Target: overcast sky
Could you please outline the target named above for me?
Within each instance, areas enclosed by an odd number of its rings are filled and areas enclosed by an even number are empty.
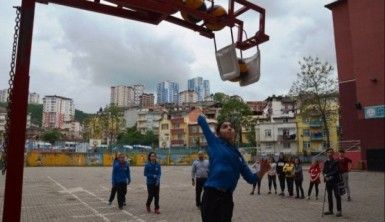
[[[181,90],[187,89],[187,79],[199,76],[210,81],[211,92],[223,92],[230,95],[239,95],[247,100],[263,100],[269,96],[286,94],[294,80],[299,69],[298,62],[303,56],[316,56],[335,65],[336,61],[331,11],[323,6],[332,0],[251,0],[266,10],[266,34],[270,35],[270,40],[260,45],[261,55],[261,77],[258,82],[242,88],[238,83],[224,82],[220,79],[215,58],[213,41],[187,29],[165,22],[157,26],[61,6],[52,4],[36,4],[30,74],[30,92],[38,92],[42,98],[46,95],[57,95],[72,98],[77,109],[92,113],[109,103],[111,85],[124,85],[143,84],[146,92],[154,93],[158,82],[169,80],[178,82]],[[4,1],[0,5],[0,89],[7,88],[9,74],[15,12],[12,5],[19,5],[20,1]],[[244,17],[246,31],[251,34],[257,30],[258,14],[247,13]],[[216,33],[219,48],[231,43],[229,28]],[[245,51],[246,55],[254,54],[255,48]],[[227,1],[215,1],[223,6],[227,6]]]

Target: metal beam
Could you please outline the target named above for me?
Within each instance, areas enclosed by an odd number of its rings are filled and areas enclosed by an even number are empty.
[[[7,149],[7,168],[5,186],[4,204],[3,211],[3,222],[9,222],[20,221],[22,194],[23,178],[24,156],[26,124],[29,82],[29,73],[31,49],[35,7],[35,0],[22,0],[21,9],[21,14],[20,27],[16,60],[16,67],[12,93],[10,99],[9,107],[11,111],[9,119],[10,120],[8,132],[9,141]]]

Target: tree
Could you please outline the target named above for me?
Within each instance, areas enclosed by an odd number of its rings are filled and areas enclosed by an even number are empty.
[[[61,139],[63,136],[60,131],[56,130],[52,130],[45,132],[42,136],[42,140],[50,143],[53,144],[57,141]]]
[[[229,96],[223,93],[219,92],[218,92],[214,94],[213,97],[214,102],[220,105],[221,105],[226,102],[229,98]]]
[[[311,115],[316,115],[320,117],[322,122],[326,138],[326,146],[330,148],[330,138],[329,134],[330,128],[329,126],[330,122],[334,121],[338,115],[337,101],[338,93],[337,82],[336,77],[332,76],[333,66],[327,62],[322,62],[318,57],[314,58],[310,56],[308,57],[304,57],[299,63],[300,67],[300,71],[297,75],[297,79],[293,84],[290,90],[289,94],[297,99],[298,113],[304,118],[305,118]]]
[[[123,116],[123,112],[122,108],[116,106],[116,105],[112,104],[111,105],[106,107],[105,109],[98,113],[100,120],[100,124],[102,127],[102,131],[103,133],[110,145],[116,143],[117,136],[121,133],[122,129],[124,129],[125,125],[125,121]]]
[[[218,122],[229,121],[232,123],[235,129],[237,136],[237,141],[242,144],[242,124],[243,126],[251,124],[251,119],[247,117],[252,114],[250,107],[245,103],[238,97],[231,97],[227,99],[226,99],[222,105],[222,107],[219,112],[218,118]]]

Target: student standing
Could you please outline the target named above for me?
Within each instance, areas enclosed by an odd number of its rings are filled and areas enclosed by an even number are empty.
[[[257,156],[257,158],[255,162],[251,167],[251,171],[255,174],[259,172],[260,170],[260,160]],[[254,195],[255,190],[256,186],[258,186],[257,191],[258,195],[260,195],[261,181],[262,178],[261,178],[258,180],[254,183],[253,182],[253,187],[251,192],[250,195]]]
[[[125,159],[125,155],[121,153],[118,156],[119,162],[115,163],[114,167],[113,168],[113,183],[116,187],[117,192],[118,196],[118,205],[119,209],[123,209],[123,206],[126,201],[127,185],[130,184],[131,180],[130,175],[130,169],[128,164],[126,160]]]
[[[284,196],[285,185],[285,181],[286,177],[284,171],[283,173],[283,168],[286,162],[284,158],[284,154],[281,152],[279,155],[276,168],[277,173],[279,182],[280,184],[281,193],[278,195],[283,196]]]
[[[268,184],[269,190],[268,194],[272,194],[271,193],[272,184],[274,186],[275,194],[277,194],[276,176],[276,168],[277,164],[275,162],[273,156],[269,157],[269,162],[270,168],[268,172],[267,171],[268,177]]]
[[[333,156],[334,152],[332,148],[329,148],[326,150],[328,158],[324,163],[323,171],[324,179],[326,183],[326,188],[328,196],[328,199],[329,211],[324,213],[324,215],[329,215],[333,214],[333,192],[336,199],[337,209],[337,211],[336,216],[341,218],[342,214],[341,198],[338,187],[338,183],[340,182],[340,174],[339,170],[338,161],[335,160]]]
[[[319,190],[318,187],[320,183],[320,175],[321,171],[318,160],[313,160],[308,172],[309,172],[310,180],[310,182],[308,192],[308,199],[310,199],[311,194],[313,186],[315,187],[315,196],[317,201],[318,199]]]
[[[160,214],[159,205],[159,196],[160,186],[161,168],[160,164],[156,161],[156,156],[155,152],[150,152],[148,155],[148,160],[144,168],[144,175],[146,178],[146,182],[147,186],[148,196],[146,204],[146,208],[147,212],[151,213],[151,203],[154,198],[155,200],[155,207],[154,211],[156,214]]]
[[[239,151],[235,146],[235,131],[231,123],[227,121],[218,123],[216,130],[217,136],[212,132],[206,120],[205,116],[199,115],[197,121],[201,128],[208,144],[209,166],[209,175],[205,185],[202,201],[201,214],[203,222],[231,222],[234,204],[233,201],[233,191],[235,190],[240,174],[250,184],[254,183],[266,172],[268,167],[263,163],[259,175],[253,174]]]
[[[303,174],[302,165],[300,159],[297,157],[296,157],[294,162],[295,166],[295,180],[296,192],[296,196],[297,200],[299,198],[304,199],[304,191],[302,186],[303,180]],[[301,197],[300,195],[301,193]]]
[[[115,197],[117,190],[117,188],[115,184],[114,183],[113,178],[112,180],[112,186],[110,194],[110,196],[108,204],[111,205]],[[119,154],[115,153],[115,158],[114,158],[112,166],[114,167],[115,164],[119,163],[119,160],[118,155]],[[125,205],[125,203],[122,204]]]
[[[339,161],[339,167],[345,187],[347,195],[347,200],[350,201],[351,201],[350,191],[349,180],[349,172],[351,171],[352,165],[352,160],[346,157],[345,156],[345,151],[342,149],[340,149],[339,152],[338,163]]]
[[[192,185],[195,186],[196,200],[196,206],[199,207],[201,206],[201,195],[203,188],[204,185],[207,179],[209,170],[209,161],[205,159],[204,152],[199,150],[198,155],[198,159],[193,162],[192,167]]]
[[[295,172],[293,158],[291,157],[290,156],[288,162],[286,162],[283,168],[283,172],[285,173],[286,180],[288,191],[290,197],[293,197],[293,187]]]

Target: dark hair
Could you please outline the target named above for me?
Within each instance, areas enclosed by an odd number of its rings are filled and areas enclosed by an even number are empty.
[[[301,164],[301,159],[299,157],[295,157],[294,160],[294,164],[296,159],[297,161],[298,159],[298,164]]]
[[[148,161],[150,162],[151,161],[150,157],[153,153],[156,157],[156,153],[152,151],[148,154]]]
[[[225,122],[228,122],[225,120],[221,120],[223,121],[218,121],[216,128],[216,132],[218,135],[222,124]]]
[[[345,150],[343,149],[339,149],[339,153],[345,153]]]

